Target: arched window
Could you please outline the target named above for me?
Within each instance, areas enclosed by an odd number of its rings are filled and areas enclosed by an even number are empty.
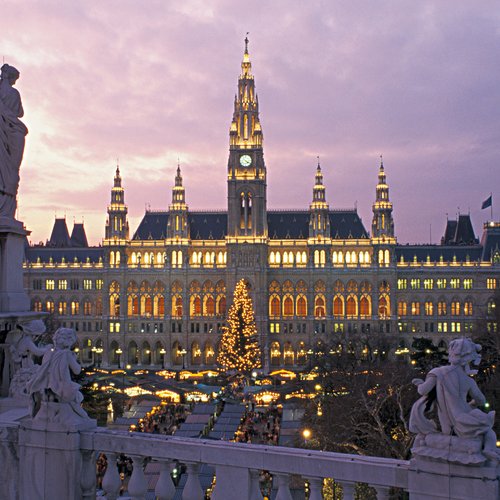
[[[212,295],[205,295],[204,300],[203,312],[204,316],[214,316],[215,314],[215,301]]]
[[[315,302],[314,313],[315,318],[321,319],[326,317],[325,299],[323,295],[322,294],[318,294],[315,298]]]
[[[296,305],[297,317],[302,317],[302,318],[307,316],[307,300],[305,296],[303,295],[298,295]]]
[[[335,317],[343,317],[344,315],[344,301],[342,296],[337,294],[334,298],[333,305],[333,313]]]
[[[172,317],[177,318],[181,318],[183,314],[183,301],[181,296],[179,295],[173,295],[172,298]]]
[[[365,319],[370,317],[371,315],[371,302],[369,296],[363,295],[360,299],[359,307],[360,309],[360,314],[361,318]]]
[[[201,308],[201,299],[199,295],[192,295],[190,299],[190,316],[193,317],[197,317],[201,316],[202,309]]]
[[[388,318],[390,315],[390,307],[389,296],[385,294],[383,294],[379,296],[378,310],[379,318],[382,319]]]
[[[290,295],[286,295],[283,300],[283,316],[288,317],[293,316],[294,312],[294,304],[293,299]]]
[[[397,313],[399,317],[402,317],[407,315],[407,302],[405,301],[398,301],[397,308]]]
[[[355,296],[351,295],[347,297],[346,304],[346,313],[348,318],[352,318],[357,317],[357,301]]]
[[[279,296],[275,295],[270,296],[269,307],[269,314],[271,318],[278,318],[280,315],[280,300]]]
[[[284,365],[286,366],[290,366],[294,365],[294,351],[291,343],[290,342],[286,342],[285,341],[283,355],[284,353]]]
[[[280,344],[277,342],[272,342],[270,348],[270,353],[271,365],[274,366],[279,366],[281,363],[281,355]]]

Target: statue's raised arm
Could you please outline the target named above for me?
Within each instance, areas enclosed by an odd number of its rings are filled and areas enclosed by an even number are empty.
[[[470,363],[478,364],[480,359],[479,353],[481,346],[466,338],[451,341],[449,347],[449,365],[432,369],[428,374],[425,381],[416,378],[414,382],[421,397],[413,406],[410,418],[410,430],[417,434],[412,454],[438,458],[461,463],[481,463],[487,460],[499,460],[496,448],[496,436],[493,430],[495,411],[486,412],[477,407],[485,404],[485,397],[471,376],[474,372],[470,368]],[[433,408],[437,408],[438,422],[428,418],[428,414]]]
[[[19,172],[25,145],[25,137],[28,132],[26,127],[19,118],[23,116],[24,112],[19,92],[13,86],[18,79],[20,74],[16,68],[7,64],[2,64],[0,78],[0,217],[14,218],[16,207],[16,199],[19,183]]]

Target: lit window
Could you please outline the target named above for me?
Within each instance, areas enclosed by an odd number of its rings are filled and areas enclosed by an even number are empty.
[[[104,281],[101,279],[97,279],[95,283],[96,287],[96,290],[101,290],[103,287]]]
[[[498,283],[496,278],[487,278],[487,289],[496,289],[498,285],[497,283]]]
[[[406,289],[407,287],[407,279],[398,279],[397,283],[398,289]]]
[[[473,279],[469,278],[463,280],[463,288],[466,289],[472,289],[473,287]]]
[[[412,279],[411,280],[411,288],[414,289],[420,289],[420,279],[416,278]]]
[[[424,289],[433,289],[434,280],[430,278],[424,280]]]
[[[45,286],[46,290],[54,290],[55,288],[55,280],[51,279],[47,279],[45,283]]]
[[[83,286],[84,290],[92,290],[92,280],[90,279],[84,279],[83,282]]]
[[[68,286],[67,280],[63,279],[62,280],[58,280],[58,289],[61,290],[67,290]]]
[[[437,279],[437,288],[440,289],[445,289],[447,284],[447,280],[444,278],[439,278],[441,279]]]
[[[460,288],[460,279],[458,278],[452,278],[450,281],[450,287],[454,289]]]

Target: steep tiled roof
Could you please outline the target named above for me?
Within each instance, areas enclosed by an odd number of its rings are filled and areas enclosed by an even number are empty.
[[[48,245],[55,247],[67,247],[71,245],[69,234],[65,218],[56,218],[54,224],[51,235]]]
[[[70,240],[73,247],[88,247],[88,241],[86,235],[85,229],[83,223],[74,223],[74,224]]]
[[[227,214],[224,212],[189,212],[188,219],[190,230],[190,237],[194,240],[224,239],[227,231]]]
[[[448,220],[444,235],[442,239],[442,245],[470,245],[477,244],[478,240],[476,239],[471,220],[470,215],[459,215],[458,220],[454,221],[452,220]]]
[[[157,240],[166,239],[168,219],[168,212],[164,211],[147,211],[144,216],[133,236],[132,240]]]
[[[270,239],[307,239],[309,232],[309,211],[270,210],[267,214],[268,231]],[[194,212],[189,212],[188,219],[190,230],[190,236],[192,240],[224,239],[227,232],[227,213],[222,211],[204,212]],[[330,211],[330,224],[332,237],[337,239],[360,238],[367,238],[368,236],[360,218],[355,210]],[[134,240],[156,240],[165,238],[168,221],[168,212],[146,212],[133,237]]]

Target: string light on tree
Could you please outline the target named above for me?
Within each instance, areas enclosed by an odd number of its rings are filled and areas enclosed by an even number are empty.
[[[219,353],[217,359],[218,364],[225,370],[234,370],[242,374],[248,375],[256,368],[261,367],[261,352],[258,341],[252,300],[248,294],[248,289],[245,282],[242,278],[237,284],[234,293],[233,302],[228,312],[227,321],[227,326],[223,326],[223,331]]]

